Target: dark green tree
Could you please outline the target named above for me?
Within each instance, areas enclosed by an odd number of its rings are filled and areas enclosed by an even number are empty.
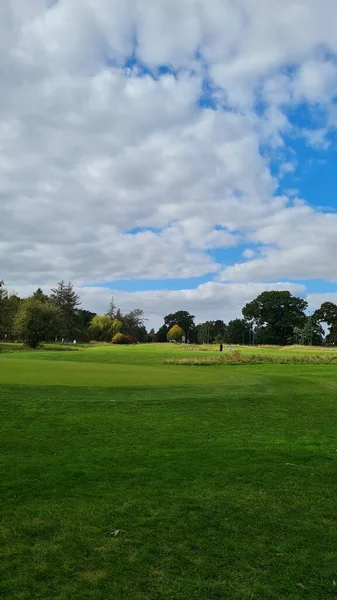
[[[294,333],[294,338],[293,342],[303,345],[312,346],[322,346],[324,342],[324,331],[322,327],[319,323],[314,320],[313,316],[308,316],[303,327],[301,328],[295,328]]]
[[[122,327],[121,332],[125,334],[135,338],[139,342],[147,342],[147,333],[145,325],[146,320],[144,316],[144,311],[138,308],[131,311],[125,315],[123,315],[121,319],[122,323]]]
[[[148,336],[148,341],[154,343],[157,341],[157,337],[154,328],[152,328],[149,333]]]
[[[32,298],[33,298],[42,302],[50,302],[50,297],[44,293],[42,289],[40,287],[33,293]]]
[[[183,329],[185,337],[190,341],[194,341],[195,335],[195,324],[194,322],[195,316],[186,311],[178,311],[168,315],[164,317],[164,323],[167,327],[169,331],[174,325],[177,325]]]
[[[337,305],[331,302],[326,302],[321,305],[321,307],[314,312],[312,317],[316,322],[326,324],[328,327],[328,331],[326,339],[326,343],[329,345],[337,345]]]
[[[52,289],[51,299],[52,303],[60,309],[62,316],[62,325],[60,333],[62,336],[70,338],[74,336],[79,332],[80,326],[80,320],[78,310],[81,304],[80,298],[76,293],[71,282],[67,284],[63,281],[58,283],[56,288]]]
[[[81,322],[81,326],[83,327],[84,331],[87,331],[93,318],[96,316],[96,313],[83,309],[78,309],[77,312]]]
[[[31,297],[20,302],[20,306],[14,320],[14,330],[16,335],[32,348],[36,348],[38,344],[44,341],[51,341],[58,335],[62,322],[62,313],[60,309],[51,303],[46,303]]]
[[[5,328],[6,330],[4,336],[9,340],[13,339],[14,320],[20,306],[21,300],[16,294],[11,294],[4,300],[5,306]]]
[[[160,343],[164,343],[167,342],[167,338],[168,328],[166,325],[162,325],[161,329],[160,327],[156,334],[156,341]]]
[[[337,346],[337,323],[333,323],[329,329],[329,332],[327,336],[326,341],[329,346]]]
[[[198,324],[195,329],[196,329],[196,339],[197,343],[202,344],[212,344],[215,340],[215,336],[214,327],[215,321],[206,321],[206,322]]]
[[[292,342],[295,328],[301,328],[304,326],[306,319],[305,311],[308,305],[306,301],[301,298],[294,296],[288,291],[267,291],[262,293],[254,300],[246,305],[242,310],[243,315],[248,322],[253,326],[258,343],[281,345],[285,345]]]
[[[324,302],[320,308],[316,310],[313,314],[313,319],[318,322],[325,323],[330,327],[337,322],[337,305],[331,302]]]
[[[224,341],[226,337],[227,325],[221,320],[215,320],[213,329],[214,335],[214,341],[218,343],[222,342]]]
[[[226,330],[225,337],[225,341],[230,344],[238,344],[243,345],[252,343],[253,338],[252,333],[252,329],[247,322],[243,319],[235,319],[228,322]]]

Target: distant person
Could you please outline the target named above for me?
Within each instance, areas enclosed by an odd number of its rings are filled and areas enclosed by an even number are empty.
[[[223,345],[224,344],[220,343],[219,351],[222,352],[223,350]]]
[[[230,352],[232,352],[232,345],[229,345],[228,350]]]
[[[76,339],[74,339],[73,344],[75,346],[76,346],[76,342],[77,344]]]
[[[64,344],[64,338],[62,338],[61,343],[63,346]]]

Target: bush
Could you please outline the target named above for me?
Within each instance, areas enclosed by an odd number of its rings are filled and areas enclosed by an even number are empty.
[[[137,344],[137,340],[131,336],[120,333],[117,333],[112,339],[112,343],[115,344],[123,345],[130,344]]]

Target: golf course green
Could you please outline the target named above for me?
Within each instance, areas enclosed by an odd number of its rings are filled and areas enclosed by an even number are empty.
[[[13,351],[4,347],[0,353],[0,436],[1,452],[0,595],[7,600],[301,600],[329,600],[337,596],[337,364],[333,364],[334,350],[254,349],[254,353],[278,356],[325,355],[328,363],[316,364],[224,364],[204,366],[164,363],[164,360],[219,355],[216,348],[191,349],[165,344],[123,347],[102,346]],[[244,355],[252,349],[239,349]]]

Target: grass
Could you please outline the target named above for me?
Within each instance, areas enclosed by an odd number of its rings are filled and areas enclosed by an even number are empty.
[[[298,354],[267,354],[263,353],[255,354],[247,354],[236,351],[228,354],[221,354],[209,356],[205,356],[196,358],[171,358],[163,360],[163,364],[180,365],[209,366],[219,365],[260,364],[337,364],[337,354]]]
[[[331,364],[273,364],[218,366],[202,369],[161,364],[163,360],[182,357],[182,349],[170,346],[115,348],[97,346],[68,352],[38,351],[0,355],[1,524],[0,531],[0,594],[7,600],[104,600],[108,598],[135,600],[247,600],[328,600],[336,597],[337,495],[336,397],[337,391],[336,367]],[[189,356],[201,356],[195,350]]]

